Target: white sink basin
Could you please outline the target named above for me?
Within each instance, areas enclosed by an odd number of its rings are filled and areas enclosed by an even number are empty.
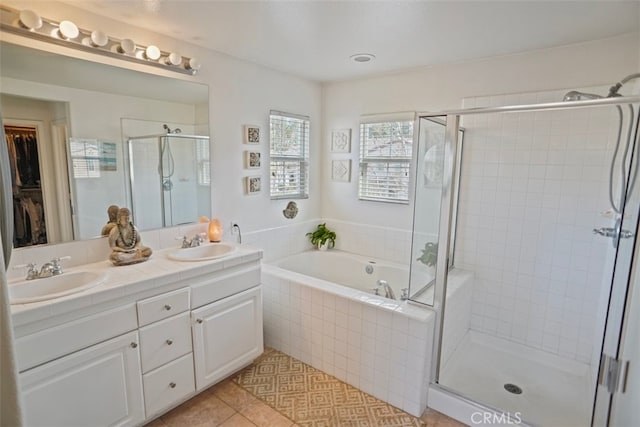
[[[21,304],[42,301],[56,298],[82,291],[101,284],[106,280],[106,273],[102,272],[82,271],[74,271],[55,276],[30,280],[23,280],[10,283],[8,287],[9,293],[10,304]]]
[[[236,251],[236,247],[228,244],[218,243],[189,248],[179,249],[169,253],[168,258],[177,261],[193,262],[194,261],[205,261],[224,257]]]

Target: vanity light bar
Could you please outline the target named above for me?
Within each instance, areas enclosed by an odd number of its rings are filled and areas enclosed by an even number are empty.
[[[17,10],[0,4],[0,28],[4,31],[89,52],[97,53],[107,56],[145,64],[185,74],[195,75],[202,65],[196,58],[188,58],[174,52],[166,52],[153,45],[146,46],[138,45],[131,39],[118,39],[111,37],[99,30],[91,31],[79,28],[73,22],[66,20],[59,22],[40,17],[37,13],[30,10]]]

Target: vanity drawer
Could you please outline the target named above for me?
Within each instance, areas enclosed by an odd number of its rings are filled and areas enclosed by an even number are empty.
[[[137,302],[138,318],[139,326],[143,326],[169,317],[182,312],[189,310],[190,306],[190,288],[184,288],[169,292]]]
[[[146,414],[147,418],[178,402],[195,391],[195,387],[193,361],[192,352],[155,370],[143,375],[144,398]]]
[[[190,316],[189,312],[184,313],[139,329],[140,337],[140,347],[142,371],[147,372],[152,370],[168,362],[192,351]]]

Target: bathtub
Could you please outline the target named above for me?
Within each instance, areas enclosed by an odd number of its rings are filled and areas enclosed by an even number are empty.
[[[435,312],[428,307],[398,300],[392,300],[372,293],[378,279],[386,280],[398,298],[409,283],[409,266],[335,250],[327,251],[313,250],[294,255],[262,266],[265,343],[352,385],[415,416],[420,416],[426,407],[428,386],[430,381]],[[455,306],[456,295],[471,282],[471,274],[461,271],[450,272],[447,303]],[[468,323],[454,327],[468,328]]]
[[[285,270],[344,286],[370,294],[374,292],[378,280],[385,280],[391,286],[397,299],[408,286],[409,280],[409,268],[405,265],[357,255],[337,250],[329,251],[319,251],[315,250],[297,254],[275,262],[275,266]]]

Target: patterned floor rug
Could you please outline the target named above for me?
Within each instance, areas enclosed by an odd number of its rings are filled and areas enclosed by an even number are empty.
[[[232,381],[303,427],[355,427],[382,426],[386,427],[425,426],[424,422],[315,368],[276,350],[272,350],[266,353],[251,366],[239,373]]]

